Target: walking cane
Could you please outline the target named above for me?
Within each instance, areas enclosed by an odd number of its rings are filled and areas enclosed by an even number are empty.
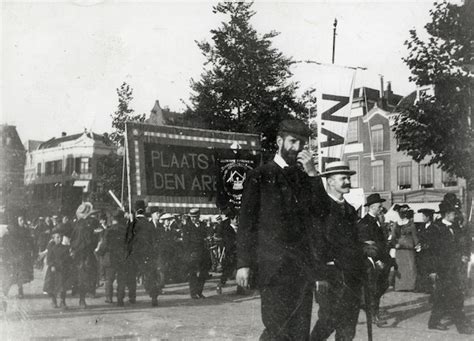
[[[367,325],[368,341],[373,341],[372,320],[372,301],[370,291],[370,284],[371,274],[374,269],[371,262],[368,266],[367,275],[364,282],[364,292],[366,317]]]

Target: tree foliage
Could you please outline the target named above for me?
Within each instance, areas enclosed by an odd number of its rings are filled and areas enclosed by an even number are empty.
[[[410,38],[405,43],[408,49],[409,55],[404,60],[411,72],[410,80],[415,81],[419,86],[434,85],[434,95],[425,95],[418,101],[408,102],[400,108],[400,113],[396,119],[394,127],[394,131],[399,142],[398,150],[406,151],[417,163],[428,157],[430,164],[439,164],[441,168],[449,173],[467,179],[469,188],[472,188],[474,176],[473,131],[469,115],[473,77],[466,67],[470,54],[470,41],[474,39],[472,22],[474,15],[462,7],[444,1],[434,4],[434,8],[430,11],[431,21],[425,25],[429,38],[423,41],[415,30],[410,31]]]
[[[269,148],[273,147],[279,121],[294,115],[305,118],[306,112],[304,105],[298,101],[295,95],[296,84],[290,81],[291,73],[289,69],[292,61],[272,46],[272,39],[279,34],[273,31],[260,36],[249,22],[256,13],[251,9],[253,2],[222,2],[213,7],[213,13],[226,16],[228,20],[222,23],[219,28],[211,30],[212,42],[196,42],[206,60],[200,81],[191,80],[191,106],[187,112],[185,121],[200,121],[205,128],[240,132],[263,133],[263,146]]]
[[[124,146],[125,121],[136,121],[143,122],[145,119],[145,114],[135,114],[134,109],[130,108],[130,103],[133,99],[133,88],[124,81],[120,87],[116,89],[119,104],[117,110],[111,115],[112,119],[112,127],[113,131],[110,135],[110,139],[118,146]]]

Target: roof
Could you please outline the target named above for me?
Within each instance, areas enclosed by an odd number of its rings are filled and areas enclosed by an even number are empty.
[[[89,138],[93,138],[93,140],[98,141],[103,141],[104,137],[101,135],[90,132],[84,132],[86,133],[81,133],[70,135],[64,136],[57,138],[54,137],[47,141],[40,144],[38,148],[39,149],[44,149],[53,148],[58,146],[62,143],[70,141],[73,141],[80,138],[82,135],[86,134]]]
[[[415,103],[417,95],[417,93],[415,90],[408,95],[402,98],[401,99],[397,104],[393,110],[392,112],[399,112],[402,108],[413,105]]]

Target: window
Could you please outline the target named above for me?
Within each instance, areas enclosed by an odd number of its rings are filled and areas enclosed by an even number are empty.
[[[350,170],[352,170],[356,172],[356,174],[352,175],[351,178],[351,186],[354,188],[360,187],[359,182],[359,160],[357,159],[348,159],[349,166]]]
[[[358,119],[349,121],[348,127],[347,138],[347,143],[354,143],[358,142],[359,138],[358,137]]]
[[[410,189],[411,187],[411,163],[407,163],[409,164],[401,164],[397,166],[397,181],[398,189],[402,190],[405,189]]]
[[[65,173],[68,175],[72,174],[74,170],[74,158],[68,157],[66,160],[66,168]]]
[[[383,126],[381,124],[377,125],[371,126],[372,151],[375,152],[382,151],[383,149]]]
[[[456,186],[458,185],[457,178],[453,175],[452,175],[447,172],[443,171],[442,174],[442,182],[445,187]]]
[[[41,174],[41,163],[38,163],[37,166],[37,175],[40,176]]]
[[[81,158],[80,169],[80,173],[85,174],[90,172],[90,159],[88,158]]]
[[[74,171],[78,174],[82,173],[81,172],[81,158],[75,158],[74,161],[75,159],[74,167]]]
[[[383,191],[384,189],[384,164],[383,160],[379,160],[372,162],[372,190],[375,191]]]
[[[423,164],[419,165],[419,174],[420,184],[421,188],[432,188],[434,184],[433,183],[433,168],[432,164],[431,166],[426,164]]]
[[[52,162],[46,162],[45,165],[45,175],[51,175],[52,173]]]

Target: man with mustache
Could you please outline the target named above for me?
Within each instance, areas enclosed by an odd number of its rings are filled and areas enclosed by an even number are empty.
[[[327,192],[330,204],[329,214],[323,216],[319,224],[315,224],[315,236],[313,240],[316,260],[325,265],[323,269],[319,269],[318,275],[321,281],[315,287],[323,285],[327,291],[320,290],[316,294],[316,299],[319,304],[318,320],[311,334],[311,340],[325,340],[336,330],[336,340],[351,340],[355,337],[356,327],[360,306],[361,289],[364,276],[364,257],[362,244],[359,240],[357,224],[358,218],[355,208],[344,199],[343,195],[349,192],[351,187],[350,176],[356,173],[349,169],[348,163],[343,161],[327,163],[325,171],[320,175],[327,178]]]
[[[257,279],[261,297],[261,316],[265,328],[259,340],[309,340],[312,303],[312,291],[315,278],[314,274],[316,267],[312,258],[310,240],[314,215],[323,214],[327,197],[321,180],[317,173],[311,153],[303,148],[310,135],[310,130],[302,121],[294,119],[281,121],[276,141],[278,150],[273,160],[251,171],[245,180],[240,217],[240,223],[237,235],[237,284],[245,288],[248,284],[250,271],[258,268]]]

